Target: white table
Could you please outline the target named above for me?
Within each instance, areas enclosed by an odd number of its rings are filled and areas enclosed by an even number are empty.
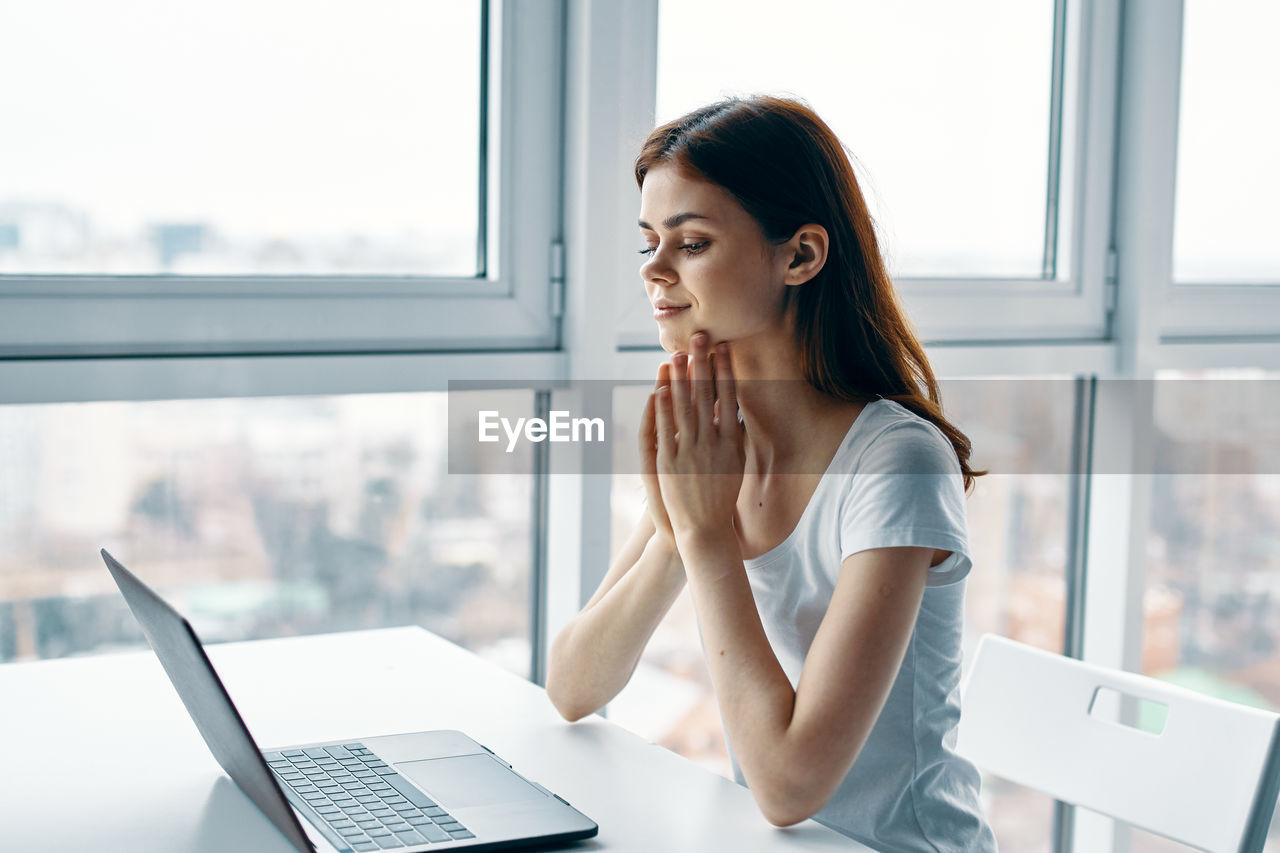
[[[482,742],[524,774],[566,799],[600,826],[599,836],[565,850],[654,851],[728,851],[869,850],[813,821],[781,830],[767,824],[747,790],[595,716],[571,725],[561,719],[540,688],[418,627],[209,646],[209,655],[260,747],[456,727]],[[217,766],[151,651],[147,652],[0,666],[0,848],[9,851],[88,851],[118,853],[296,853],[288,842]]]

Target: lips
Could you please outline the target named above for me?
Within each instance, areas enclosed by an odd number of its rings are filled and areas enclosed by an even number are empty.
[[[672,318],[686,310],[690,306],[684,305],[678,305],[671,303],[666,303],[660,301],[655,304],[654,316],[655,320],[660,320]]]

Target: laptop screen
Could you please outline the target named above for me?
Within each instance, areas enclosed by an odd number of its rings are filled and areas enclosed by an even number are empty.
[[[274,780],[261,754],[188,621],[103,549],[102,557],[191,717],[218,763],[259,808],[302,853],[312,853],[315,849]]]

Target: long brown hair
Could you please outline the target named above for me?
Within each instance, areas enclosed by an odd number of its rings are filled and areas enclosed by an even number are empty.
[[[937,382],[913,327],[903,311],[881,255],[872,220],[845,149],[830,128],[803,102],[768,96],[727,99],[702,107],[655,129],[645,141],[635,163],[635,178],[641,187],[650,168],[670,161],[725,189],[759,222],[767,239],[780,244],[790,239],[802,224],[817,223],[827,229],[830,238],[827,261],[820,272],[806,285],[787,289],[787,309],[795,311],[795,331],[805,377],[815,388],[850,403],[881,397],[895,401],[936,425],[951,442],[959,461],[966,493],[973,487],[975,478],[989,473],[970,469],[971,441],[943,416]]]

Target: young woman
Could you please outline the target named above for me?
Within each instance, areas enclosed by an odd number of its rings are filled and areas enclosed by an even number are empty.
[[[662,365],[642,419],[640,446],[648,509],[587,606],[555,637],[546,690],[561,714],[572,721],[600,709],[628,682],[649,636],[688,582],[737,780],[750,788],[766,819],[780,827],[812,817],[881,851],[992,851],[996,844],[978,803],[979,775],[955,753],[964,579],[971,566],[964,497],[973,482],[968,439],[942,417],[936,379],[895,295],[878,248],[873,225],[844,149],[823,121],[801,103],[767,96],[716,102],[654,130],[634,165],[641,192],[642,278],[670,361]]]

